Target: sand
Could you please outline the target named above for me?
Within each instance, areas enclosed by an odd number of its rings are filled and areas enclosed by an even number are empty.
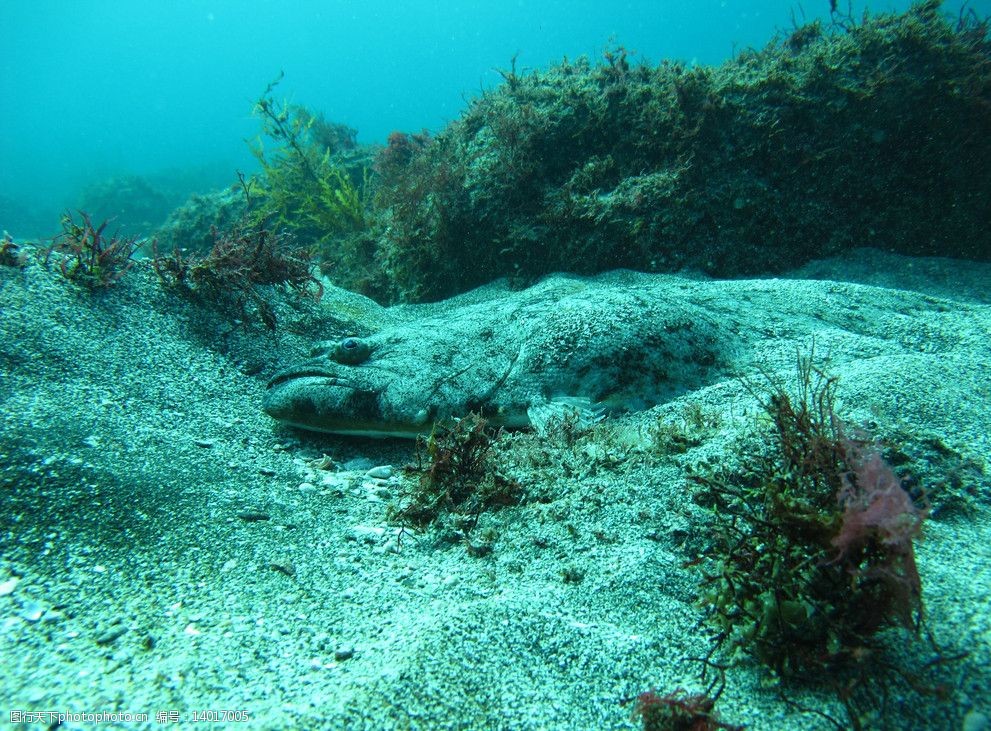
[[[949,451],[945,463],[913,465],[931,482],[950,469],[967,497],[933,513],[917,550],[929,628],[947,648],[971,653],[943,670],[952,701],[916,700],[888,715],[893,728],[959,729],[967,712],[991,712],[991,500],[986,470],[991,430],[991,266],[945,259],[909,259],[861,249],[839,259],[813,263],[788,278],[725,283],[691,280],[708,316],[739,326],[737,372],[649,411],[616,418],[573,443],[528,433],[507,434],[498,443],[500,470],[522,483],[524,502],[483,515],[468,544],[446,526],[400,536],[385,516],[412,476],[400,469],[416,459],[412,442],[310,435],[279,426],[259,409],[267,375],[303,354],[314,340],[336,338],[442,310],[445,304],[387,309],[333,289],[318,306],[271,291],[280,326],[273,333],[257,322],[239,323],[166,290],[143,263],[109,290],[91,293],[36,264],[0,272],[0,711],[133,714],[138,720],[64,722],[60,729],[159,728],[157,713],[190,726],[196,713],[248,728],[449,729],[637,729],[623,700],[651,688],[702,690],[697,659],[709,650],[711,631],[700,623],[699,570],[684,566],[702,528],[684,470],[704,458],[729,460],[738,438],[754,429],[756,405],[737,379],[758,364],[785,377],[793,373],[794,349],[816,345],[839,380],[840,413],[921,454],[935,439]],[[782,701],[773,680],[760,668],[743,660],[729,671],[718,709],[723,720],[757,730],[832,729],[822,717]],[[714,415],[716,424],[685,452],[668,452],[651,440],[657,421],[673,423],[694,407]],[[830,692],[792,690],[794,703],[843,717]],[[907,633],[892,632],[890,641],[910,663],[933,656]],[[14,727],[43,730],[52,720],[45,716]]]

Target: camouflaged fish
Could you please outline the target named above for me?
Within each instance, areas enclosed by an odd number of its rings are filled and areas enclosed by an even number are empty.
[[[269,382],[263,405],[269,415],[296,428],[339,434],[384,437],[411,437],[430,431],[435,422],[480,413],[490,424],[509,428],[542,427],[552,416],[574,410],[582,420],[593,420],[605,413],[644,409],[704,384],[718,364],[719,339],[712,320],[698,318],[680,297],[661,296],[655,275],[614,272],[593,278],[554,275],[524,291],[513,292],[498,283],[436,305],[397,308],[408,315],[367,337],[349,337],[316,345],[308,360],[276,374]],[[691,284],[671,276],[668,291]]]

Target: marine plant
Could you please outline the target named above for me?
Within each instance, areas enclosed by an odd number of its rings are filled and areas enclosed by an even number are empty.
[[[927,667],[906,668],[890,658],[884,638],[897,629],[917,637],[923,622],[922,588],[913,547],[928,513],[924,495],[913,498],[883,457],[881,448],[845,425],[835,412],[836,380],[814,366],[812,353],[797,358],[798,380],[794,393],[773,381],[769,395],[749,383],[769,422],[765,447],[741,455],[742,467],[731,472],[707,466],[689,472],[689,480],[697,486],[696,501],[711,510],[711,542],[705,553],[702,595],[707,619],[716,631],[713,649],[748,656],[769,668],[781,681],[830,684],[846,710],[850,727],[859,730],[864,713],[884,713],[890,685],[900,683],[900,690],[935,693],[940,687],[922,678]],[[941,653],[928,669],[944,662]]]
[[[26,263],[26,255],[19,251],[19,247],[14,241],[7,231],[3,231],[2,236],[0,236],[0,266],[17,267],[23,267]]]
[[[706,437],[718,431],[720,424],[719,414],[707,410],[697,402],[689,401],[675,414],[659,416],[657,420],[651,424],[648,430],[651,451],[658,455],[682,454],[702,443]]]
[[[489,429],[485,420],[475,413],[449,423],[437,423],[428,437],[417,439],[417,464],[408,468],[408,472],[416,476],[414,486],[401,500],[391,517],[402,523],[421,527],[430,524],[443,515],[452,515],[457,530],[465,537],[475,528],[482,513],[497,506],[517,504],[521,491],[519,484],[498,474],[493,463],[491,450],[502,431]]]
[[[675,271],[691,266],[722,277],[779,271],[857,246],[872,245],[911,255],[959,255],[986,260],[991,258],[991,236],[985,222],[991,218],[991,145],[987,145],[986,122],[991,104],[991,46],[987,24],[966,13],[956,25],[942,13],[939,1],[927,0],[898,15],[871,15],[854,23],[837,16],[834,23],[802,25],[761,49],[746,50],[719,66],[691,66],[673,61],[650,66],[617,47],[598,61],[573,59],[523,73],[515,67],[503,73],[503,83],[472,100],[459,118],[431,138],[393,135],[380,159],[377,197],[385,224],[378,233],[375,255],[390,275],[393,299],[436,300],[504,276],[526,283],[552,271],[591,273],[622,267],[648,271]]]
[[[630,702],[634,702],[633,717],[641,721],[644,731],[741,731],[744,727],[729,724],[718,720],[713,711],[718,695],[714,698],[702,693],[693,694],[681,688],[677,688],[673,692],[662,695],[654,690],[646,691],[633,698],[624,699],[621,703],[625,705]]]
[[[425,129],[420,133],[412,134],[394,130],[387,138],[387,145],[378,152],[375,162],[375,171],[388,179],[394,179],[401,175],[416,155],[429,145],[431,138],[429,132]]]
[[[79,210],[80,222],[76,221],[68,210],[61,217],[62,232],[55,237],[50,246],[40,251],[46,267],[54,256],[64,277],[92,289],[109,287],[114,284],[135,264],[132,258],[140,243],[137,237],[123,237],[116,233],[108,238],[105,234],[109,221],[104,221],[98,226],[94,225],[89,214]]]
[[[258,289],[265,285],[284,285],[300,295],[311,295],[319,299],[323,291],[322,283],[314,276],[309,250],[292,245],[292,236],[247,223],[241,223],[224,232],[212,229],[213,245],[208,255],[184,255],[177,246],[169,256],[160,255],[155,247],[152,264],[160,279],[169,286],[194,294],[227,310],[243,320],[248,318],[248,306],[253,305],[263,323],[272,330],[276,327],[276,314]]]
[[[263,169],[251,214],[253,222],[291,231],[324,247],[329,247],[335,238],[363,229],[367,222],[362,192],[367,182],[367,173],[363,172],[357,181],[341,162],[339,154],[355,147],[355,133],[353,129],[326,121],[323,116],[300,106],[274,100],[273,92],[281,77],[267,87],[254,109],[262,124],[262,135],[276,142],[273,150],[266,150],[261,135],[250,148]]]

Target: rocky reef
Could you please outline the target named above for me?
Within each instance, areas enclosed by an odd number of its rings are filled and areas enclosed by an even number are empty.
[[[701,270],[721,278],[778,271],[862,245],[905,254],[991,259],[987,220],[991,220],[991,49],[986,24],[973,17],[947,18],[936,1],[917,3],[905,14],[840,19],[796,27],[761,50],[745,50],[718,68],[665,61],[655,66],[634,61],[621,47],[606,53],[603,63],[567,59],[548,69],[503,71],[504,83],[473,100],[461,116],[436,136],[393,134],[379,158],[375,246],[363,251],[380,266],[380,282],[367,282],[368,261],[348,263],[334,272],[336,281],[392,300],[433,301],[505,275],[525,283],[552,271],[590,273],[623,267],[647,271]],[[348,281],[349,270],[362,272],[362,281]]]

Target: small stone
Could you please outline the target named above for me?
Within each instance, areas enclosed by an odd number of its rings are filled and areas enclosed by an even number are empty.
[[[214,442],[210,440],[202,439],[194,439],[194,444],[199,447],[206,449],[214,447]]]
[[[96,638],[96,643],[102,646],[109,645],[128,632],[128,628],[122,625],[118,625],[107,629]]]
[[[354,654],[354,648],[350,646],[343,646],[334,650],[334,659],[339,662],[341,662],[352,658]]]
[[[266,467],[261,467],[258,471],[261,475],[269,477],[274,477],[278,473],[274,469]]]
[[[246,522],[251,522],[266,521],[270,520],[270,515],[264,512],[255,510],[245,510],[237,513],[237,517]]]
[[[365,473],[365,477],[373,479],[380,479],[385,480],[390,478],[393,473],[393,469],[391,465],[380,465],[370,469]]]
[[[0,584],[0,596],[5,596],[10,594],[13,592],[20,580],[19,577],[14,576],[5,581]]]
[[[40,603],[30,600],[23,604],[18,616],[29,622],[36,622],[40,620],[45,613],[45,609]]]

